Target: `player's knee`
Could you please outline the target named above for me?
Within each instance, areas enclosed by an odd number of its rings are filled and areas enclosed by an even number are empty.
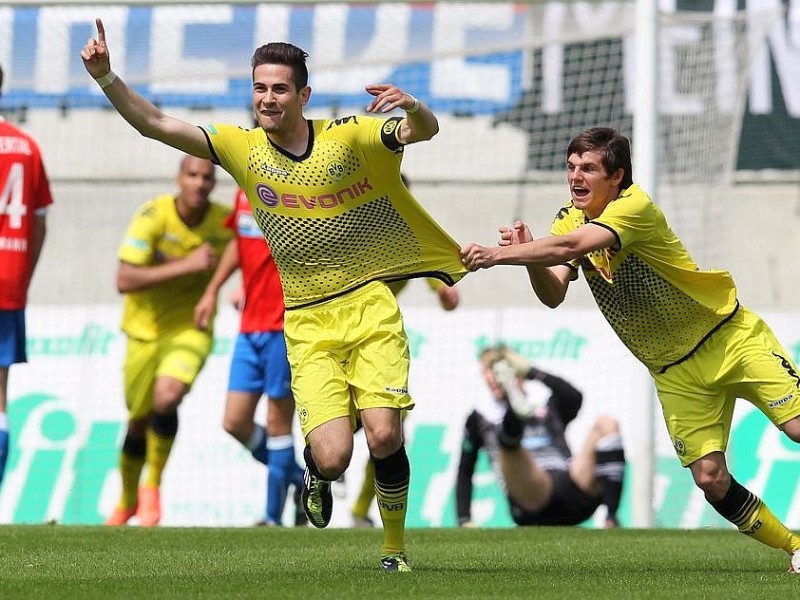
[[[229,434],[238,440],[240,440],[247,436],[247,432],[246,427],[247,423],[241,420],[226,414],[223,418],[222,426],[225,432]]]
[[[800,416],[798,416],[781,425],[782,431],[793,441],[800,444]]]
[[[349,464],[352,453],[352,447],[348,453],[345,448],[328,447],[314,448],[312,453],[313,457],[313,462],[317,472],[325,479],[330,480],[336,480],[345,472]],[[308,456],[306,460],[308,463]]]
[[[691,469],[696,486],[705,493],[706,498],[713,501],[721,499],[727,491],[730,484],[730,475],[726,468],[722,465],[710,462],[704,462],[701,464],[694,463]]]
[[[379,428],[371,430],[367,436],[368,447],[372,455],[379,458],[384,458],[393,454],[399,449],[402,444],[402,437],[399,431],[391,427],[379,427]]]

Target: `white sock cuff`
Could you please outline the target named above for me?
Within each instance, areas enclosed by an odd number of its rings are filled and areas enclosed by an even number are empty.
[[[0,430],[4,431],[8,431],[9,427],[9,422],[7,413],[1,412],[0,413]]]
[[[293,447],[293,437],[290,433],[286,435],[278,436],[270,436],[267,440],[267,448],[270,450],[281,450]]]

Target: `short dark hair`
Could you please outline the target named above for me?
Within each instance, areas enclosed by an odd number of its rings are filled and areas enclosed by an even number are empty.
[[[308,54],[298,47],[288,43],[282,42],[272,42],[257,48],[254,53],[251,61],[253,72],[257,66],[264,64],[276,64],[289,66],[292,70],[292,79],[298,91],[308,85],[308,72],[306,61]]]
[[[567,159],[573,154],[580,156],[586,152],[595,152],[600,155],[602,164],[607,173],[611,175],[621,168],[624,172],[620,185],[620,189],[626,189],[633,184],[630,140],[615,129],[608,127],[595,127],[583,131],[570,142],[567,149]]]
[[[0,96],[2,93],[2,88],[4,75],[3,72],[1,64],[0,67]]]

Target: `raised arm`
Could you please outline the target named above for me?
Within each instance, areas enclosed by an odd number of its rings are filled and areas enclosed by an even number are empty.
[[[81,55],[86,70],[96,81],[119,114],[143,136],[157,140],[191,155],[201,158],[210,159],[211,155],[205,135],[199,127],[168,115],[126,85],[124,81],[111,70],[110,57],[104,27],[102,21],[99,17],[96,21],[97,31],[97,38],[90,38],[82,50]]]
[[[406,113],[406,117],[400,124],[397,135],[400,142],[404,144],[409,144],[430,139],[439,132],[438,120],[428,106],[411,95],[390,84],[373,84],[366,86],[366,91],[375,97],[367,108],[367,112],[385,113],[397,108],[403,109]]]

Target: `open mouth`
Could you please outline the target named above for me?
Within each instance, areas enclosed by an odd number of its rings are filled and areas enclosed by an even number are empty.
[[[590,192],[587,188],[582,187],[578,186],[574,186],[571,191],[574,198],[584,198],[588,196]]]

